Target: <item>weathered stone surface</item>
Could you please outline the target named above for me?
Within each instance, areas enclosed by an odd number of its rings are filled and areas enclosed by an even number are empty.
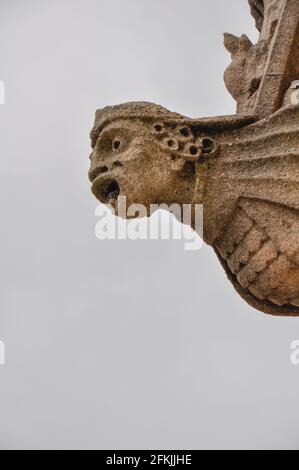
[[[261,33],[259,43],[253,46],[246,36],[239,38],[225,34],[225,45],[232,55],[232,63],[225,74],[225,83],[237,102],[238,113],[234,116],[199,119],[190,119],[151,103],[129,103],[98,110],[91,134],[92,147],[90,177],[93,193],[101,202],[116,205],[119,195],[126,195],[128,204],[136,203],[145,205],[150,215],[150,204],[175,204],[201,203],[204,207],[204,240],[213,247],[235,288],[248,303],[263,312],[278,315],[299,315],[299,105],[291,99],[291,84],[299,78],[299,53],[298,44],[299,0],[249,0],[252,12]]]

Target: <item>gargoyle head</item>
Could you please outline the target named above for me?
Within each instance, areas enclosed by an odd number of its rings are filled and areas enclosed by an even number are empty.
[[[131,103],[105,108],[96,112],[95,123],[91,133],[91,141],[93,150],[90,157],[91,165],[89,176],[92,186],[92,191],[98,200],[103,203],[111,205],[117,210],[117,200],[120,195],[127,196],[127,205],[136,204],[141,204],[145,206],[150,216],[150,204],[187,204],[192,201],[196,180],[196,165],[204,162],[206,154],[214,151],[214,140],[202,136],[196,132],[191,120],[180,115],[169,111],[162,107],[154,104],[142,103]]]

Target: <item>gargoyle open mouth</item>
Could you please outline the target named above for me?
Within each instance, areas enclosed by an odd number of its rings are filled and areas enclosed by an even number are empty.
[[[117,201],[120,192],[120,187],[118,183],[115,179],[107,177],[96,177],[93,182],[92,187],[92,192],[101,203],[113,205],[114,207]]]

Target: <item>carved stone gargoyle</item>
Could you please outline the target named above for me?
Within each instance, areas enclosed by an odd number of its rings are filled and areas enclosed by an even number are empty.
[[[144,204],[148,209],[151,204],[203,204],[204,210],[203,236],[206,243],[213,247],[234,287],[251,306],[269,314],[294,316],[299,315],[299,101],[296,82],[299,78],[299,0],[249,0],[251,11],[260,32],[259,42],[254,46],[244,34],[241,38],[225,33],[225,45],[232,56],[232,62],[225,73],[225,84],[237,103],[237,114],[233,116],[198,119],[190,119],[150,103],[131,103],[105,108],[96,112],[95,124],[91,132],[92,147],[90,177],[93,194],[103,203],[115,204],[119,195],[125,195],[128,203]]]

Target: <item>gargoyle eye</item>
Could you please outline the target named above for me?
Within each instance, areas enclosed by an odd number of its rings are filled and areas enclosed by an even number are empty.
[[[121,141],[120,140],[116,138],[116,140],[115,138],[112,142],[112,147],[114,151],[117,151],[119,148],[121,144]]]

